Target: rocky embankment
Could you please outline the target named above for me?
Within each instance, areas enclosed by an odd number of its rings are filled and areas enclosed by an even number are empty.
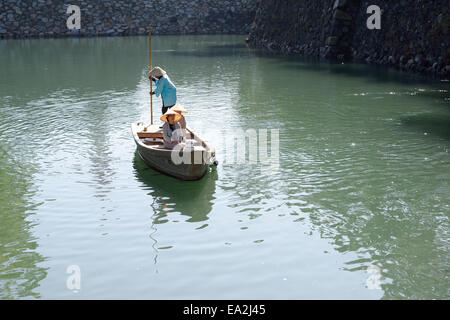
[[[401,0],[397,1],[381,0],[374,1],[352,0],[333,0],[315,1],[299,0],[292,2],[261,0],[257,9],[255,20],[251,29],[248,41],[253,47],[263,47],[271,51],[337,61],[361,61],[372,64],[385,65],[411,72],[427,74],[448,80],[450,69],[449,32],[450,18],[448,1],[442,0],[427,1],[419,0]],[[367,8],[371,5],[378,5],[381,10],[381,29],[367,29],[367,19],[372,15],[367,13]]]
[[[148,24],[152,24],[152,34],[247,34],[254,17],[257,0],[153,0],[149,1],[137,0],[96,1],[82,0],[73,1],[47,0],[26,1],[22,0],[0,0],[0,38],[58,37],[65,36],[100,36],[135,35],[148,34]],[[81,29],[68,30],[66,22],[70,15],[66,11],[70,4],[80,7]]]

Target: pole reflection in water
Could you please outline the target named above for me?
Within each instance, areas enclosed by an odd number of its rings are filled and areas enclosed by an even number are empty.
[[[215,196],[216,182],[218,175],[216,168],[209,168],[205,176],[201,180],[185,182],[162,174],[148,167],[136,151],[134,156],[133,165],[136,177],[144,186],[149,192],[149,201],[154,213],[151,217],[152,222],[150,238],[154,241],[153,247],[158,253],[157,240],[155,236],[157,230],[156,225],[168,222],[170,213],[179,213],[184,216],[188,217],[184,222],[196,223],[200,222],[204,222],[198,229],[207,227],[208,214],[212,211]],[[155,260],[156,265],[157,255],[156,253]]]

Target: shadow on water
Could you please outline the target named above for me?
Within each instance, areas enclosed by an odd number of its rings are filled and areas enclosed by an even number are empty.
[[[200,48],[193,48],[190,50],[178,50],[170,52],[171,55],[178,56],[185,56],[205,58],[231,57],[236,56],[249,56],[252,51],[243,43],[231,43],[233,44],[210,45],[206,45]]]
[[[136,151],[134,158],[133,165],[137,179],[142,182],[145,189],[148,190],[153,199],[152,206],[156,212],[154,223],[159,224],[167,222],[168,216],[171,212],[177,212],[189,218],[185,222],[200,222],[208,220],[208,215],[211,211],[213,206],[216,180],[218,179],[217,171],[213,169],[204,176],[201,180],[188,182],[169,177],[154,170],[148,167]]]
[[[331,77],[336,76],[342,76],[360,80],[364,82],[375,82],[389,86],[393,91],[397,90],[398,86],[409,88],[410,95],[418,99],[426,99],[431,102],[434,106],[439,108],[435,114],[428,114],[413,116],[400,117],[400,122],[407,127],[435,133],[445,139],[450,139],[450,105],[449,101],[450,97],[448,82],[444,82],[406,73],[382,66],[372,66],[355,63],[344,64],[310,61],[300,58],[285,57],[284,62],[273,60],[273,63],[280,65],[285,69],[322,73]],[[363,83],[361,87],[366,86]]]
[[[401,118],[401,122],[406,125],[419,131],[438,135],[445,139],[450,140],[450,114],[444,117],[441,115],[423,114],[413,116],[409,116]]]
[[[364,78],[365,81],[387,82],[393,82],[410,85],[419,84],[434,84],[448,87],[448,82],[442,81],[428,77],[401,71],[388,66],[369,65],[358,62],[342,63],[334,62],[330,62],[314,59],[304,57],[286,56],[270,53],[255,51],[255,55],[271,58],[276,63],[280,64],[283,69],[297,69],[301,71],[306,71],[323,72],[338,75],[343,75],[351,77]]]
[[[206,48],[213,50],[217,49],[221,50],[240,49],[244,49],[248,48],[245,43],[232,43],[230,44],[211,45],[206,46],[208,47]]]
[[[170,53],[173,55],[179,57],[185,57],[210,58],[232,57],[239,56],[248,56],[249,54],[242,53],[241,50],[237,51],[219,50],[212,50],[207,52],[191,50],[192,51],[175,51]]]

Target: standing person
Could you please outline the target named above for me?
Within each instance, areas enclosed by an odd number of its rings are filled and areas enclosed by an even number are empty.
[[[174,84],[173,84],[165,71],[159,67],[155,67],[150,71],[149,78],[152,82],[153,80],[156,84],[156,89],[152,92],[150,92],[151,95],[155,94],[158,98],[161,94],[163,104],[162,109],[162,114],[165,114],[169,108],[175,105],[177,101],[176,88]]]

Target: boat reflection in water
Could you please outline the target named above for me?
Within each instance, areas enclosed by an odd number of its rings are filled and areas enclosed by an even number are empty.
[[[208,220],[208,215],[212,210],[215,191],[215,184],[218,177],[216,168],[209,168],[205,176],[201,180],[185,182],[162,174],[148,167],[136,151],[133,164],[137,179],[144,184],[145,189],[149,190],[149,194],[153,199],[152,207],[155,209],[154,224],[160,224],[168,221],[168,214],[177,212],[189,218],[185,222],[200,222]]]

